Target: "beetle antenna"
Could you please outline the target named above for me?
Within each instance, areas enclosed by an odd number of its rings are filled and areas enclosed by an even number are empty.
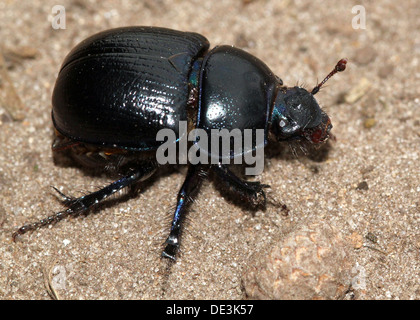
[[[314,95],[319,91],[323,84],[329,80],[332,76],[338,72],[341,72],[345,70],[346,69],[347,59],[340,59],[342,60],[338,61],[334,69],[325,77],[323,81],[316,86],[314,88],[311,92],[312,95]]]

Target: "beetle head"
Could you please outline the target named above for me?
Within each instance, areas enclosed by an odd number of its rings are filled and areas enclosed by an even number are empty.
[[[313,144],[325,142],[328,138],[332,125],[328,116],[319,106],[314,97],[321,87],[330,77],[336,73],[344,70],[347,62],[345,58],[338,62],[333,71],[320,83],[310,92],[303,88],[299,87],[281,87],[278,92],[271,116],[271,127],[270,131],[276,138],[279,141],[306,140]]]
[[[312,94],[303,88],[299,87],[292,87],[280,91],[277,96],[272,114],[271,131],[279,141],[303,140],[304,139],[314,144],[326,141],[332,126],[328,116],[319,106]]]

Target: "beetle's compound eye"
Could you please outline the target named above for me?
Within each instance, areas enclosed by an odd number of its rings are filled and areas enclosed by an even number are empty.
[[[287,119],[281,119],[279,122],[279,126],[280,128],[284,128],[284,127],[288,126],[289,123]]]
[[[278,121],[279,134],[283,136],[284,137],[290,137],[296,133],[300,128],[299,124],[293,119],[288,117],[281,117]]]

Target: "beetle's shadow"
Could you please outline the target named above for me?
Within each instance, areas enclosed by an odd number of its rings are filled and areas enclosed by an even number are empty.
[[[127,165],[123,167],[108,165],[105,161],[103,166],[90,167],[83,164],[73,156],[72,152],[68,150],[63,150],[65,151],[53,152],[53,161],[56,166],[63,168],[76,168],[81,171],[81,175],[86,175],[92,177],[107,177],[110,183],[117,180],[127,174],[127,167],[134,167],[137,165],[141,165],[141,160],[131,166]],[[152,186],[155,182],[161,178],[172,175],[173,173],[182,171],[181,166],[176,165],[174,166],[159,166],[157,171],[150,177],[144,181],[137,182],[125,188],[126,192],[108,198],[102,201],[88,210],[84,215],[99,213],[102,209],[114,206],[116,204],[125,202],[133,198],[135,198]],[[80,190],[67,190],[71,192],[80,193]],[[98,186],[98,189],[104,187],[106,186]],[[65,205],[65,200],[60,202]],[[74,196],[69,193],[70,198]]]
[[[286,144],[271,144],[265,148],[265,170],[270,170],[267,160],[274,159],[278,159],[286,161],[295,161],[297,158],[315,174],[319,172],[319,165],[313,163],[321,163],[327,160],[332,147],[330,140],[326,143],[315,149],[312,145],[306,146],[302,150],[299,145],[295,146]],[[136,197],[153,185],[156,181],[162,177],[169,176],[176,172],[180,172],[184,166],[178,165],[168,166],[159,166],[156,173],[146,180],[135,184],[127,188],[128,192],[118,196],[107,199],[91,209],[88,213],[97,213],[103,208],[110,207],[118,203],[124,202]],[[71,151],[65,150],[66,151],[53,152],[53,160],[55,165],[59,167],[66,168],[70,167],[76,168],[86,175],[93,177],[101,177],[106,176],[113,181],[117,180],[124,172],[119,168],[107,167],[106,163],[102,166],[90,167],[82,164],[74,158]],[[255,206],[242,198],[238,197],[238,193],[225,185],[219,176],[211,173],[209,178],[214,183],[220,194],[223,198],[244,210],[254,213],[259,210],[266,210],[262,205]],[[231,167],[232,171],[240,177],[246,180],[250,177],[245,175],[245,166],[240,166],[236,165]],[[278,204],[278,207],[284,209],[285,204]],[[268,194],[267,202],[273,204]]]
[[[270,159],[277,159],[287,161],[294,161],[297,159],[306,166],[307,166],[310,171],[315,174],[319,172],[319,165],[315,164],[324,162],[328,159],[332,146],[329,140],[326,143],[318,147],[311,145],[301,146],[303,145],[290,145],[283,143],[277,143],[269,144],[265,149],[265,170],[270,170],[268,163]],[[223,198],[244,210],[249,211],[252,215],[259,210],[265,211],[266,207],[260,206],[254,206],[249,202],[237,196],[237,193],[223,183],[220,177],[215,174],[211,174],[211,179],[215,184],[220,194]],[[231,167],[232,171],[244,180],[248,180],[249,176],[245,176],[245,165],[240,165],[242,166]],[[270,195],[266,191],[267,197],[267,202],[274,205],[284,211],[288,210],[286,205],[271,199]],[[260,182],[264,184],[264,180]]]
[[[291,143],[289,145],[286,143],[277,143],[269,144],[265,149],[265,155],[266,159],[270,159],[274,158],[289,161],[306,158],[314,162],[320,163],[324,162],[328,159],[330,151],[332,150],[332,145],[329,139],[327,142],[319,146],[316,146],[309,143],[302,144],[301,142]]]

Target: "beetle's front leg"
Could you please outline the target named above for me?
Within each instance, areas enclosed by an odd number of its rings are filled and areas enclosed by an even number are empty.
[[[213,170],[230,189],[239,196],[239,198],[249,202],[253,207],[265,207],[267,199],[265,193],[263,189],[271,187],[269,185],[263,184],[257,181],[247,181],[240,178],[231,171],[228,166],[220,163],[212,167]]]
[[[174,213],[173,220],[171,226],[170,234],[165,242],[166,246],[161,256],[175,260],[175,256],[179,245],[182,221],[183,221],[189,206],[193,200],[194,195],[198,192],[200,186],[201,186],[204,175],[205,177],[205,172],[201,166],[195,165],[189,165],[188,172],[186,178],[178,194],[176,208]]]

